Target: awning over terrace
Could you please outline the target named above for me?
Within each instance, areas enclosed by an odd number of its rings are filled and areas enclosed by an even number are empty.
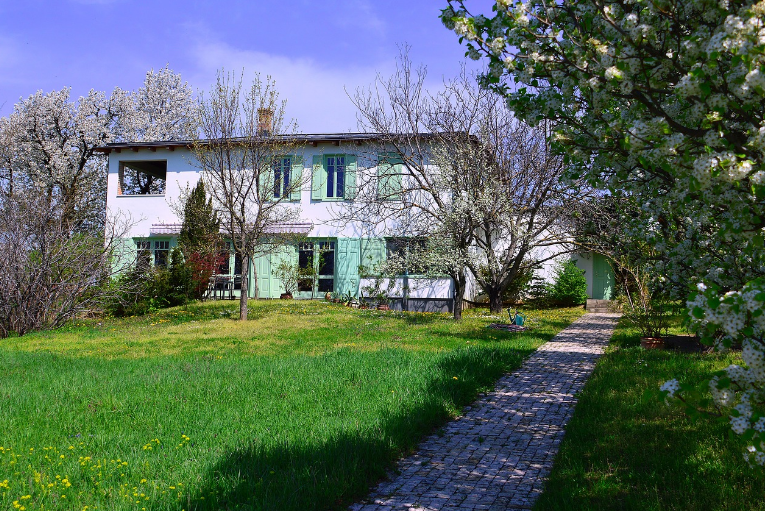
[[[313,223],[283,223],[281,224],[276,224],[266,229],[266,232],[275,233],[286,233],[308,235],[313,228]],[[150,236],[177,236],[180,232],[182,223],[158,223],[151,225],[150,232]],[[221,229],[221,232],[225,234],[225,230]]]

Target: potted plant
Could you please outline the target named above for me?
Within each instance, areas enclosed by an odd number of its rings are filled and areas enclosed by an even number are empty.
[[[386,293],[381,292],[376,295],[375,300],[377,303],[377,310],[390,310],[389,304],[390,300]]]
[[[282,282],[285,292],[280,295],[280,299],[293,299],[293,292],[297,291],[299,279],[301,278],[301,269],[297,263],[293,264],[286,261],[281,261],[274,269],[275,276]]]
[[[342,296],[342,302],[348,307],[352,306],[352,303],[355,302],[355,298],[353,294],[349,291]]]
[[[668,334],[669,320],[669,315],[663,303],[648,299],[637,303],[628,304],[624,315],[629,324],[639,330],[641,337],[641,347],[648,349],[662,349],[666,346],[662,337]]]
[[[364,271],[363,275],[371,281],[368,285],[362,288],[362,298],[364,292],[366,292],[371,301],[370,308],[380,310],[390,310],[389,306],[390,300],[388,294],[384,289],[384,277],[380,276],[381,275],[373,276],[366,267],[360,266],[360,271]],[[390,288],[392,283],[389,279],[388,288]]]

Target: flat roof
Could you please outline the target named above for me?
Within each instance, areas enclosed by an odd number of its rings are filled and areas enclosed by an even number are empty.
[[[332,133],[328,134],[305,134],[277,135],[276,138],[291,142],[297,142],[315,145],[322,142],[328,143],[351,142],[360,143],[366,141],[378,140],[382,138],[396,135],[376,133]],[[133,142],[123,142],[111,143],[104,146],[96,147],[93,151],[108,153],[112,151],[119,152],[127,149],[137,151],[143,148],[154,150],[163,148],[173,150],[176,148],[190,148],[193,144],[195,140],[179,140],[175,141]],[[210,140],[203,140],[202,142],[208,143],[215,142]],[[420,136],[428,138],[429,134],[421,134]]]

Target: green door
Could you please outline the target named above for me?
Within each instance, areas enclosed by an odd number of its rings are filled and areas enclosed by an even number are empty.
[[[339,238],[337,241],[337,252],[336,279],[335,290],[339,293],[344,295],[348,293],[354,296],[358,296],[359,277],[358,270],[360,262],[360,239],[354,238]]]
[[[261,255],[254,259],[254,265],[257,272],[258,298],[272,298],[271,273],[270,255]],[[250,289],[250,296],[254,295],[255,283],[251,278],[249,285]]]
[[[593,299],[610,300],[613,294],[614,286],[614,274],[610,264],[606,258],[599,254],[594,254],[593,261]]]

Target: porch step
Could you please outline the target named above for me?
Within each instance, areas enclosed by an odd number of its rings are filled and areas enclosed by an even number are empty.
[[[609,300],[587,299],[585,307],[586,311],[592,313],[606,313],[611,312],[610,306],[612,302]]]

